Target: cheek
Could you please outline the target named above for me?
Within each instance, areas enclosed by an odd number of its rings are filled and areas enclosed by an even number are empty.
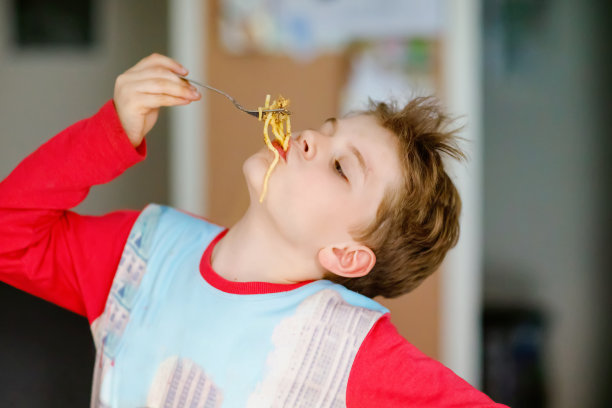
[[[336,200],[339,192],[339,185],[327,174],[323,170],[282,168],[283,174],[278,176],[284,178],[282,183],[286,189],[287,198],[294,197],[300,201],[318,203],[317,208],[324,204],[328,205]]]
[[[341,190],[344,186],[334,183],[335,180],[319,175],[309,175],[302,174],[284,187],[282,193],[289,212],[289,216],[294,218],[305,229],[314,229],[325,236],[329,232],[337,232],[350,224],[350,217],[354,211],[349,208],[346,195]]]
[[[287,216],[285,226],[295,237],[300,242],[307,246],[314,246],[319,248],[333,242],[344,240],[346,237],[346,228],[349,223],[342,208],[324,200],[324,197],[305,194],[292,196],[289,201],[284,203]]]

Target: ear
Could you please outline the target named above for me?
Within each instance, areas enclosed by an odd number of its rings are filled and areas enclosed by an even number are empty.
[[[327,246],[319,251],[318,258],[321,265],[327,270],[337,275],[345,277],[354,278],[367,275],[373,267],[376,261],[375,255],[371,249],[364,245],[353,242]]]

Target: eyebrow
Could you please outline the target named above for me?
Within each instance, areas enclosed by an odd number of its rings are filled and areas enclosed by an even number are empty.
[[[367,178],[368,170],[368,169],[364,159],[361,153],[355,146],[351,145],[350,144],[349,149],[356,157],[363,172],[365,178],[366,176]]]
[[[330,117],[324,121],[324,124],[329,123],[331,123],[334,129],[333,128],[333,132],[335,132],[337,125],[338,119],[334,117]]]
[[[368,168],[366,164],[363,156],[357,148],[351,144],[349,145],[349,149],[356,158],[362,171],[363,171],[364,177],[367,177],[368,172]],[[324,123],[331,123],[333,129],[331,135],[332,136],[335,134],[338,122],[337,118],[332,117],[325,120]]]

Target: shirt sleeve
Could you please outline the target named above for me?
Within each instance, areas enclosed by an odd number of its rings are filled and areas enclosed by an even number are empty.
[[[347,406],[351,408],[358,407],[409,407],[504,408],[504,405],[494,403],[490,398],[470,385],[442,364],[428,357],[398,334],[387,313],[376,323],[364,341],[355,359],[349,378],[347,388]]]
[[[93,116],[78,122],[56,135],[23,160],[0,184],[0,280],[27,292],[88,317],[91,323],[102,311],[128,234],[139,213],[138,211],[118,211],[102,216],[82,216],[68,210],[84,200],[91,186],[108,182],[136,163],[146,157],[146,146],[144,142],[136,149],[132,146],[123,129],[111,99]]]

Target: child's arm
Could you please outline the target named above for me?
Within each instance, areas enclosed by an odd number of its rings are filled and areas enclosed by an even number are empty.
[[[349,378],[347,389],[347,407],[369,407],[373,406],[396,407],[414,406],[423,407],[485,408],[504,408],[504,405],[494,403],[490,398],[470,385],[446,367],[425,355],[398,334],[388,315],[381,318],[372,329],[364,341],[355,359]]]
[[[109,100],[95,116],[76,123],[47,142],[20,163],[8,177],[0,183],[0,280],[88,317],[91,321],[101,313],[125,242],[138,211],[121,211],[98,217],[81,216],[68,210],[81,202],[86,196],[91,186],[108,182],[132,165],[144,159],[146,148],[143,138],[156,121],[159,106],[185,104],[198,98],[185,99],[191,89],[174,73],[185,74],[179,64],[165,57],[154,55],[143,60],[118,78],[115,89],[115,103]]]

